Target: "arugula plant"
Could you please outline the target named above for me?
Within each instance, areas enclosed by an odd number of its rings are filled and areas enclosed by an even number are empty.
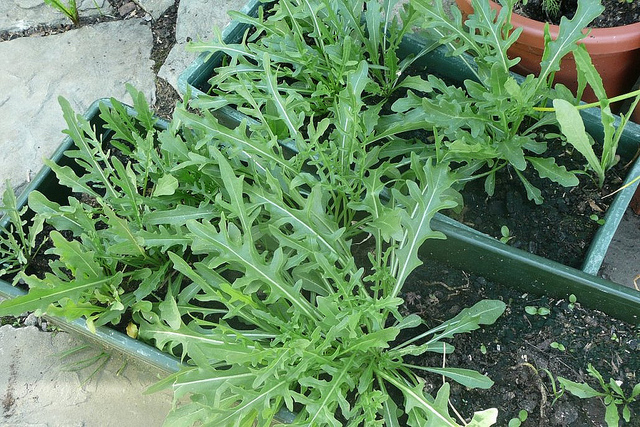
[[[69,129],[77,148],[68,154],[85,170],[83,174],[49,163],[62,183],[90,198],[70,196],[68,206],[56,205],[37,192],[29,199],[29,207],[58,230],[51,233],[53,259],[45,279],[24,274],[20,276],[30,287],[29,295],[0,303],[0,314],[33,310],[75,318],[84,317],[93,325],[117,322],[126,309],[132,312],[141,337],[182,358],[188,366],[155,387],[172,386],[178,399],[189,392],[191,401],[176,408],[167,419],[168,424],[270,425],[280,407],[297,411],[296,423],[308,425],[341,425],[342,421],[354,424],[458,425],[448,409],[449,384],[445,382],[434,398],[425,392],[421,370],[459,382],[468,387],[490,388],[491,380],[475,371],[462,368],[413,366],[404,358],[429,352],[450,353],[455,350],[445,339],[494,322],[506,306],[500,301],[483,300],[436,327],[407,340],[398,340],[400,332],[423,325],[421,318],[399,314],[401,288],[413,270],[421,264],[417,250],[426,239],[445,237],[430,228],[430,219],[440,210],[455,207],[460,196],[451,188],[455,181],[447,163],[421,160],[416,154],[408,154],[408,170],[399,171],[394,160],[399,156],[390,142],[367,152],[360,142],[376,137],[375,125],[362,118],[375,116],[361,99],[369,80],[368,65],[363,61],[345,77],[346,85],[331,107],[332,116],[319,123],[291,119],[291,107],[277,110],[279,122],[286,123],[290,138],[305,149],[288,151],[274,140],[270,120],[246,122],[233,129],[223,126],[209,111],[178,107],[169,128],[160,132],[142,96],[130,88],[137,115],[133,120],[115,100],[112,109],[101,107],[101,114],[120,153],[116,156],[89,124],[62,102]],[[354,238],[370,234],[375,247],[366,259],[354,257]],[[495,424],[497,409],[476,413],[469,425],[481,426]],[[73,234],[69,241],[60,231]]]
[[[178,214],[183,206],[170,190],[172,184],[163,172],[168,166],[153,149],[156,132],[155,122],[142,95],[130,87],[138,115],[135,125],[124,108],[116,102],[112,110],[101,105],[101,114],[118,138],[126,164],[106,147],[94,128],[81,116],[76,116],[66,100],[60,99],[64,115],[69,127],[67,131],[77,147],[67,152],[67,156],[75,160],[82,172],[79,174],[69,166],[60,166],[50,161],[45,162],[55,173],[61,184],[75,193],[68,197],[67,204],[60,204],[35,191],[28,195],[29,208],[35,215],[34,223],[40,231],[43,221],[55,229],[47,234],[52,246],[45,253],[54,259],[48,263],[51,271],[43,274],[29,274],[24,267],[15,280],[24,282],[30,289],[29,295],[2,302],[0,309],[3,313],[19,313],[33,311],[63,316],[69,319],[85,317],[90,328],[110,323],[117,324],[126,310],[149,311],[158,300],[152,294],[172,279],[168,257],[159,251],[148,250],[142,246],[143,238],[162,234],[166,230],[162,221],[153,218],[152,210],[173,210]],[[200,211],[205,216],[206,206]]]
[[[505,0],[499,13],[491,9],[487,0],[473,0],[474,13],[463,23],[461,12],[454,6],[450,7],[453,20],[448,16],[440,0],[412,0],[411,5],[421,14],[421,24],[427,37],[437,40],[449,49],[451,55],[457,56],[474,77],[464,81],[463,87],[456,87],[431,74],[404,97],[396,101],[392,108],[397,113],[396,118],[385,121],[384,126],[391,129],[403,128],[408,130],[420,127],[437,132],[443,160],[464,164],[461,177],[469,179],[485,177],[485,187],[488,194],[493,194],[495,183],[495,171],[510,165],[526,189],[529,199],[542,204],[541,192],[527,180],[522,172],[530,166],[543,178],[548,178],[564,186],[578,185],[577,173],[557,164],[555,159],[547,154],[547,142],[538,136],[546,134],[545,125],[557,125],[556,115],[541,110],[551,98],[563,105],[576,102],[574,96],[562,85],[553,86],[553,75],[559,69],[560,61],[566,55],[577,51],[580,56],[588,55],[577,47],[577,42],[586,36],[582,31],[603,9],[597,0],[582,0],[578,2],[578,11],[573,19],[562,18],[558,38],[547,36],[539,76],[528,75],[520,80],[509,71],[519,60],[507,58],[507,50],[517,39],[522,29],[514,29],[510,21],[514,0]],[[614,139],[605,141],[602,163],[610,165],[610,152],[615,153]],[[580,67],[581,80],[594,85],[593,70],[588,67]],[[560,126],[566,132],[567,143],[580,147],[566,127]]]
[[[220,322],[196,319],[174,330],[155,316],[141,323],[140,336],[154,340],[163,350],[183,349],[195,365],[167,379],[157,387],[172,386],[178,398],[191,391],[191,404],[180,406],[169,418],[170,422],[240,423],[267,425],[282,405],[293,411],[296,404],[304,404],[295,422],[310,425],[340,425],[340,419],[372,426],[384,421],[393,426],[402,412],[389,397],[390,388],[403,394],[409,425],[423,425],[427,422],[455,425],[447,410],[448,384],[444,385],[435,399],[425,395],[415,368],[441,374],[470,386],[489,387],[491,381],[475,372],[456,368],[418,368],[402,362],[403,357],[429,351],[448,352],[454,349],[439,340],[495,320],[505,307],[500,301],[485,301],[467,310],[454,319],[411,340],[392,345],[401,330],[421,323],[417,317],[403,318],[398,313],[400,289],[410,273],[420,262],[415,254],[423,239],[442,237],[427,226],[436,211],[456,205],[459,196],[451,189],[453,180],[446,164],[422,163],[415,154],[410,158],[412,181],[400,176],[384,145],[367,153],[362,143],[375,133],[374,126],[361,118],[373,117],[361,98],[368,76],[365,62],[345,77],[347,85],[334,102],[333,117],[303,127],[304,120],[295,121],[291,107],[277,110],[297,148],[288,153],[274,142],[270,120],[242,124],[234,132],[221,126],[209,111],[194,114],[178,108],[174,119],[196,132],[196,139],[220,135],[227,141],[226,157],[214,151],[225,189],[216,201],[224,210],[219,223],[187,222],[194,254],[206,257],[190,266],[172,254],[174,266],[200,288],[197,298],[219,303],[230,311]],[[375,248],[366,268],[352,254],[353,239],[365,232],[374,236]],[[489,425],[493,411],[476,415],[473,424]],[[213,273],[217,270],[241,272],[235,281]],[[383,197],[386,182],[394,182],[389,201]],[[194,170],[200,167],[187,157],[183,158]]]
[[[398,16],[394,16],[394,9],[399,0],[283,0],[276,2],[267,2],[269,13],[260,8],[257,18],[237,12],[229,12],[235,20],[251,25],[255,32],[246,34],[240,44],[225,43],[219,30],[212,41],[189,43],[188,50],[207,53],[209,57],[218,51],[228,55],[228,63],[216,69],[210,81],[212,97],[202,97],[209,108],[218,108],[224,105],[232,105],[242,112],[251,115],[276,116],[272,96],[275,84],[288,103],[309,103],[308,108],[318,116],[325,115],[346,84],[345,77],[364,60],[369,64],[368,72],[370,79],[365,89],[367,98],[388,97],[395,90],[405,71],[417,57],[400,59],[397,52],[403,37],[411,31],[418,15],[412,8],[401,9]]]
[[[609,427],[618,427],[620,420],[620,410],[622,410],[622,417],[627,423],[631,421],[631,412],[628,406],[637,401],[640,396],[640,383],[635,385],[628,397],[621,387],[622,383],[610,378],[607,383],[596,368],[589,364],[587,368],[589,375],[597,380],[600,386],[601,392],[584,383],[577,383],[562,377],[558,377],[558,381],[563,389],[577,397],[585,399],[598,397],[603,399],[606,408],[605,417],[605,421]]]
[[[44,219],[40,217],[36,217],[29,225],[25,217],[27,210],[27,206],[19,210],[15,193],[7,182],[0,207],[0,217],[5,217],[7,222],[8,228],[0,228],[0,276],[9,276],[14,275],[27,267],[42,245],[36,239],[43,229],[44,223]]]

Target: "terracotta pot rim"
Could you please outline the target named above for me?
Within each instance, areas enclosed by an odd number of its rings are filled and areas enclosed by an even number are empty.
[[[589,33],[587,37],[580,42],[586,44],[592,54],[606,53],[607,54],[637,49],[640,49],[640,22],[622,26],[606,28],[588,28]],[[524,28],[519,38],[520,42],[543,49],[543,44],[545,23],[528,18],[514,13],[512,16],[512,24],[516,27]],[[469,13],[471,12],[471,0],[455,0],[459,7]],[[559,28],[557,25],[549,25],[550,34],[554,37],[557,36]],[[500,10],[502,6],[490,0],[492,8],[496,10]]]

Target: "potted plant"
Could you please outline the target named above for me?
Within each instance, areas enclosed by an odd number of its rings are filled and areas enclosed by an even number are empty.
[[[580,42],[585,46],[591,57],[594,65],[602,78],[607,96],[612,98],[629,92],[640,76],[640,22],[617,27],[603,28],[589,28],[587,37]],[[519,63],[514,67],[515,71],[523,75],[540,73],[540,65],[545,44],[545,30],[549,32],[550,36],[555,39],[559,34],[559,25],[551,25],[514,13],[511,19],[512,26],[523,29],[516,42],[509,48],[509,56],[513,58],[521,58]],[[571,54],[563,59],[562,67],[555,73],[554,80],[567,86],[575,93],[578,88],[578,82],[575,62]],[[474,11],[471,0],[456,0],[456,4],[465,15],[470,15]],[[595,101],[598,97],[588,88],[583,99],[588,102]],[[584,7],[579,6],[584,2],[578,1],[576,16],[586,13]],[[500,10],[502,6],[490,0],[493,9]]]

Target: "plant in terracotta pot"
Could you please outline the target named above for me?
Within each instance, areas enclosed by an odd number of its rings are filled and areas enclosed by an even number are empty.
[[[587,37],[579,42],[585,46],[591,57],[595,66],[602,78],[607,96],[613,97],[630,91],[640,75],[640,21],[626,25],[606,28],[589,28]],[[516,28],[521,28],[522,32],[515,43],[511,46],[508,53],[511,58],[520,57],[521,61],[514,67],[514,71],[526,76],[531,73],[536,74],[540,73],[540,65],[547,35],[555,39],[560,33],[559,25],[551,25],[514,13],[511,19],[511,24]],[[575,62],[571,54],[563,59],[561,70],[555,73],[554,80],[565,85],[574,91],[578,90]],[[456,0],[457,5],[465,15],[473,14],[473,8],[470,0]],[[584,97],[585,101],[594,101],[595,97],[592,91],[587,90]],[[500,9],[501,5],[489,0],[492,8]],[[599,6],[590,4],[587,8],[591,9]],[[578,7],[585,1],[578,0]],[[577,10],[576,15],[583,12]]]

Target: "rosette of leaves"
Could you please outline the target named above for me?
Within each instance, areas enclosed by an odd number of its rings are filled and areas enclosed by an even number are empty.
[[[394,149],[387,135],[376,135],[375,118],[361,98],[370,77],[365,61],[346,76],[346,85],[332,105],[333,115],[320,123],[309,121],[273,94],[279,123],[285,123],[289,138],[306,149],[291,152],[274,140],[269,119],[228,129],[207,110],[196,112],[180,106],[167,130],[159,131],[141,95],[131,89],[138,116],[133,120],[117,101],[100,113],[114,137],[108,147],[82,117],[74,115],[65,101],[62,106],[77,148],[68,154],[85,170],[81,173],[49,163],[62,183],[90,198],[71,196],[67,207],[55,204],[36,192],[29,200],[30,207],[57,231],[51,232],[51,271],[44,279],[22,275],[30,290],[29,295],[0,304],[0,314],[34,309],[71,318],[84,317],[93,324],[114,323],[126,308],[132,312],[141,337],[182,358],[188,366],[158,385],[172,387],[178,399],[189,393],[190,401],[179,404],[166,420],[169,425],[270,425],[280,408],[296,411],[296,424],[321,425],[458,425],[448,409],[449,384],[445,382],[434,397],[425,392],[421,371],[436,374],[470,387],[490,388],[490,378],[466,368],[413,366],[404,359],[427,352],[450,353],[455,350],[445,339],[494,322],[506,306],[500,301],[482,301],[447,321],[408,340],[398,340],[399,333],[424,324],[416,315],[403,316],[399,311],[401,289],[412,271],[421,264],[417,250],[426,239],[445,237],[429,227],[435,212],[455,207],[459,199],[448,164]],[[354,240],[368,234],[375,245],[367,259],[354,257]],[[495,422],[497,409],[476,413],[468,425],[490,425]],[[366,140],[380,140],[374,151],[362,149]],[[398,168],[398,158],[407,166]]]
[[[346,77],[346,86],[332,106],[333,116],[317,124],[308,124],[287,108],[278,109],[279,119],[288,124],[287,135],[306,149],[280,156],[282,147],[267,145],[273,140],[269,123],[251,123],[249,138],[244,125],[234,130],[223,152],[213,147],[207,161],[223,182],[215,201],[222,211],[218,221],[187,221],[192,254],[202,258],[191,264],[169,251],[173,267],[194,283],[193,299],[219,304],[229,311],[225,316],[168,323],[156,314],[141,317],[140,335],[166,351],[178,351],[191,365],[162,382],[155,388],[172,387],[178,399],[190,392],[190,402],[180,404],[168,417],[169,424],[269,425],[282,407],[296,412],[295,425],[398,425],[457,425],[447,409],[449,385],[443,385],[435,398],[425,394],[420,369],[445,376],[470,387],[489,387],[492,381],[477,372],[462,368],[415,367],[404,361],[405,356],[454,350],[444,339],[494,321],[505,308],[501,301],[484,301],[463,311],[457,317],[408,341],[395,342],[401,330],[423,324],[417,316],[403,317],[398,311],[402,286],[420,262],[416,252],[425,239],[444,237],[428,226],[435,212],[456,206],[459,195],[451,188],[454,181],[447,164],[409,156],[409,172],[402,174],[386,154],[384,145],[372,152],[362,150],[364,140],[375,138],[374,126],[361,119],[369,114],[361,95],[369,77],[364,61]],[[174,118],[192,130],[197,141],[210,141],[212,136],[227,132],[207,110],[198,115],[179,108]],[[354,237],[371,234],[375,248],[366,261],[354,257]],[[470,425],[489,425],[495,421],[496,410],[476,414]],[[185,154],[178,168],[195,172],[201,165]],[[392,391],[402,397],[391,399]]]
[[[576,43],[587,35],[582,30],[604,10],[598,0],[580,0],[575,17],[570,20],[563,17],[557,38],[547,37],[539,76],[529,75],[522,79],[509,71],[519,60],[507,57],[507,51],[515,42],[522,30],[511,25],[510,18],[515,0],[505,0],[499,13],[492,9],[487,0],[473,0],[474,13],[464,22],[459,9],[452,4],[451,17],[446,13],[441,0],[412,0],[411,5],[421,14],[421,24],[427,36],[446,46],[452,56],[456,56],[473,75],[473,79],[465,80],[461,88],[431,74],[425,79],[415,78],[414,86],[407,96],[395,102],[392,108],[399,115],[386,121],[385,127],[396,130],[400,128],[414,129],[423,123],[423,128],[437,132],[441,152],[445,160],[462,164],[461,176],[485,177],[486,192],[493,195],[496,171],[509,165],[524,185],[529,199],[542,204],[541,191],[533,186],[521,172],[531,167],[543,178],[547,178],[564,186],[578,185],[576,171],[568,171],[547,154],[548,144],[547,140],[556,135],[559,121],[566,141],[586,156],[585,168],[590,167],[601,178],[606,170],[615,164],[615,151],[618,137],[614,137],[613,118],[608,109],[602,120],[608,128],[600,160],[594,152],[592,138],[575,139],[574,131],[582,121],[577,113],[567,120],[544,109],[549,99],[556,99],[560,108],[577,103],[576,98],[562,85],[553,86],[553,75],[559,69],[561,59],[570,53],[589,57]],[[587,82],[606,100],[606,95],[597,89],[599,76],[589,61],[584,60],[578,69],[581,88],[579,97]],[[570,119],[572,125],[564,125]]]
[[[240,44],[225,43],[219,30],[213,40],[189,43],[188,50],[207,53],[209,57],[217,52],[224,52],[228,58],[226,64],[217,68],[210,81],[212,97],[201,97],[209,108],[218,108],[224,105],[232,105],[239,110],[260,120],[255,114],[272,115],[274,111],[271,93],[275,81],[282,94],[293,94],[309,103],[310,110],[318,117],[325,114],[346,84],[345,77],[364,60],[370,65],[368,70],[370,79],[365,90],[365,97],[388,97],[396,88],[404,72],[416,57],[399,58],[397,52],[404,35],[411,31],[417,15],[413,9],[400,9],[399,16],[393,16],[398,0],[282,0],[266,3],[267,13],[261,7],[256,18],[237,12],[229,12],[236,21],[252,25],[253,33],[247,33]],[[265,66],[269,66],[269,74],[265,74]],[[254,98],[248,101],[247,92]]]

